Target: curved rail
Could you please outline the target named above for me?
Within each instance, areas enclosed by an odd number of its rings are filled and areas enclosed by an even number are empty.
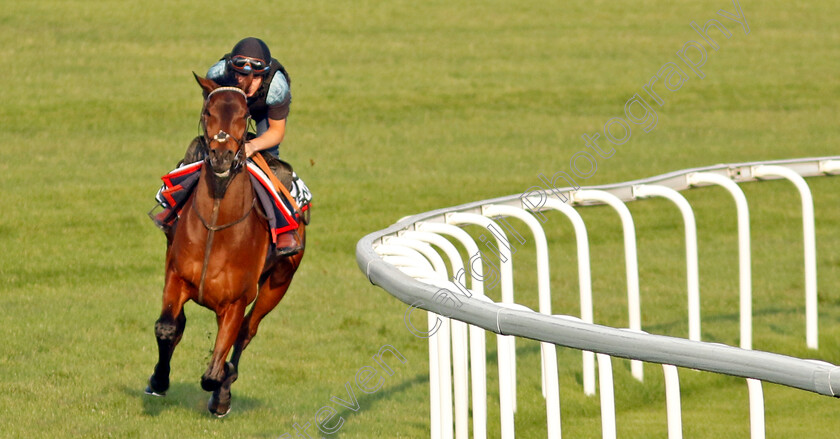
[[[482,206],[495,205],[525,206],[531,213],[549,209],[544,202],[555,195],[573,199],[574,188],[549,188],[451,207],[410,216],[387,228],[364,236],[356,245],[357,264],[372,283],[384,289],[403,302],[428,311],[453,318],[498,334],[523,337],[567,347],[635,360],[684,367],[765,381],[835,397],[840,396],[840,367],[828,363],[811,361],[773,353],[748,350],[724,345],[629,331],[491,303],[418,281],[383,260],[373,247],[382,244],[384,238],[414,229],[416,223],[446,223],[446,215],[454,212],[481,214]],[[785,178],[772,174],[756,175],[755,168],[762,165],[783,166],[804,177],[840,174],[840,156],[728,164],[678,171],[645,179],[616,184],[588,187],[584,189],[606,191],[625,202],[637,199],[633,190],[634,186],[655,184],[679,191],[692,187],[688,175],[700,173],[718,174],[736,182],[742,182]],[[439,300],[442,293],[459,300]],[[586,200],[579,204],[599,204],[595,201]]]

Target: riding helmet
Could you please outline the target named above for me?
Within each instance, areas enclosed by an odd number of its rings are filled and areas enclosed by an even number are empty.
[[[230,56],[231,58],[235,56],[241,56],[260,59],[270,64],[271,59],[271,54],[267,45],[260,39],[253,37],[247,37],[238,42],[231,51]]]

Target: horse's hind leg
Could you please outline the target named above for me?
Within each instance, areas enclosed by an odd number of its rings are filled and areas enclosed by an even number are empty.
[[[234,365],[230,362],[225,362],[225,379],[221,386],[214,391],[208,403],[208,410],[218,417],[223,417],[230,411],[231,401],[231,385],[238,377],[238,373]]]
[[[183,334],[186,322],[183,306],[188,297],[184,292],[184,285],[182,280],[174,274],[169,273],[163,296],[163,309],[159,318],[155,324],[155,332],[159,353],[159,357],[153,373],[149,379],[149,384],[145,391],[149,395],[164,396],[169,387],[170,362],[175,348],[180,341]]]
[[[285,295],[291,283],[294,274],[303,256],[303,251],[293,256],[286,258],[286,261],[282,262],[262,285],[256,300],[250,311],[244,320],[234,347],[231,363],[237,369],[242,353],[256,334],[261,320],[276,307]]]

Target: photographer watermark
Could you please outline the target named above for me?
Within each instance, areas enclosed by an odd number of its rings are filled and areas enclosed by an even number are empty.
[[[678,63],[669,61],[662,65],[646,84],[626,102],[623,109],[625,118],[615,117],[608,120],[603,127],[603,137],[613,145],[619,146],[629,142],[632,132],[631,123],[649,134],[657,125],[658,115],[646,98],[654,102],[660,107],[664,106],[663,89],[672,92],[679,91],[690,76]],[[529,188],[519,197],[522,203],[540,222],[545,223],[548,218],[540,212],[551,192],[563,202],[569,201],[557,184],[560,178],[576,191],[581,186],[567,171],[557,171],[550,180],[542,172],[537,176],[547,187],[536,185]],[[588,134],[584,133],[581,137],[586,148],[593,150],[596,156],[585,149],[574,152],[569,161],[570,172],[578,178],[587,179],[593,176],[597,170],[598,158],[608,159],[614,156],[616,149],[600,141],[600,133]],[[493,290],[500,282],[500,271],[494,260],[506,261],[504,253],[484,235],[480,235],[479,239],[494,257],[488,259],[483,248],[470,257],[467,265],[473,280],[487,282],[487,289]],[[676,53],[678,60],[690,71],[701,79],[706,78],[703,70],[709,53],[703,43],[689,39]],[[719,20],[711,18],[702,27],[692,20],[690,26],[712,50],[717,51],[721,48],[718,40],[724,37],[729,40],[733,33]],[[404,315],[404,322],[410,333],[421,338],[432,337],[438,330],[442,323],[439,317],[428,331],[418,329],[412,322],[411,317],[414,309],[425,307],[424,301],[417,301],[408,307]],[[433,296],[432,301],[447,306],[451,313],[440,315],[447,317],[462,304],[457,293],[441,288]],[[720,9],[718,15],[741,25],[745,35],[750,33],[749,25],[738,0],[732,0],[735,13]],[[511,255],[516,252],[515,245],[497,228],[491,224],[486,228],[499,244],[505,246]],[[466,287],[466,272],[461,268],[451,280],[461,295],[468,297],[473,296]],[[497,222],[520,244],[526,244],[525,238],[503,218],[496,218]],[[586,163],[583,171],[578,165],[582,160]],[[481,270],[475,270],[475,263],[481,264]]]
[[[403,364],[407,362],[406,358],[394,347],[390,345],[383,345],[373,357],[374,362],[379,368],[366,365],[358,369],[353,380],[357,389],[365,394],[373,394],[382,388],[385,380],[379,369],[389,377],[394,375],[395,371],[382,358],[387,352]],[[295,423],[293,425],[295,436],[288,432],[280,435],[278,439],[303,438],[313,438],[309,433],[310,428],[329,435],[335,434],[344,426],[345,420],[333,405],[328,404],[323,406],[314,414],[314,428],[310,422],[306,422],[302,425]],[[350,380],[344,383],[345,394],[340,396],[330,395],[330,402],[356,413],[361,407]],[[314,437],[319,437],[317,432]]]
[[[617,147],[628,142],[632,134],[632,124],[649,134],[658,124],[657,113],[647,99],[661,107],[665,106],[664,91],[677,92],[691,77],[678,63],[669,61],[662,65],[646,84],[626,102],[623,109],[625,118],[614,117],[606,121],[602,131],[604,139]],[[597,132],[591,135],[586,133],[581,135],[585,146],[593,151],[595,155],[585,149],[574,152],[569,161],[569,170],[579,179],[589,179],[597,172],[598,158],[607,159],[613,157],[616,151],[611,145],[599,141],[601,134]],[[538,211],[544,202],[543,198],[539,205],[535,205],[527,199],[534,195],[544,196],[545,191],[552,191],[561,201],[566,202],[567,198],[560,192],[557,183],[562,178],[571,188],[580,189],[578,182],[567,171],[557,171],[550,179],[541,173],[537,176],[547,187],[536,185],[526,190],[520,198],[543,223],[547,219]],[[706,75],[702,69],[707,62],[709,53],[705,45],[695,40],[688,40],[675,54],[684,67],[702,80]],[[712,50],[718,51],[721,47],[718,41],[723,37],[727,39],[732,38],[732,32],[720,21],[714,18],[708,20],[702,27],[692,20],[690,26]],[[749,34],[750,28],[738,0],[732,0],[735,13],[720,9],[718,15],[741,25],[745,35]]]

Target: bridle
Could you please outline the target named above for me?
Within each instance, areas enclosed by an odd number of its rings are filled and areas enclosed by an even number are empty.
[[[213,140],[219,143],[225,143],[229,140],[233,140],[238,147],[232,163],[230,169],[222,173],[215,173],[216,176],[222,178],[228,178],[240,171],[245,161],[244,152],[244,146],[247,134],[247,127],[243,136],[238,139],[232,135],[222,130],[211,137],[207,131],[206,118],[206,113],[211,97],[215,94],[221,92],[235,92],[240,94],[245,100],[247,106],[247,96],[244,91],[236,87],[227,87],[219,87],[211,91],[205,99],[202,107],[200,120],[202,133],[205,143],[208,147]],[[249,126],[251,118],[250,111],[246,116],[246,127]],[[209,162],[209,155],[207,159]]]

